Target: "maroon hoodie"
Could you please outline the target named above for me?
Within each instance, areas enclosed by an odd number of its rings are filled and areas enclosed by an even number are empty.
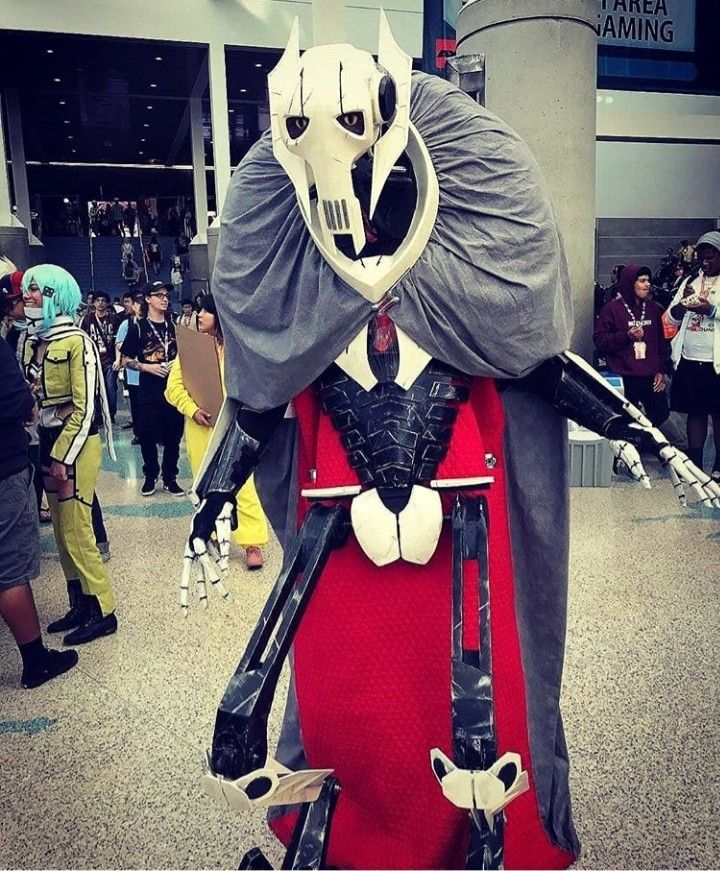
[[[634,340],[628,333],[635,320],[640,321],[644,303],[636,297],[634,291],[634,282],[641,273],[652,275],[647,267],[627,264],[622,272],[619,284],[620,298],[606,303],[596,320],[593,338],[598,351],[604,356],[609,369],[618,374],[640,377],[648,377],[666,371],[666,345],[661,318],[663,309],[650,298],[646,299],[643,326],[644,334],[642,339],[646,344],[646,357],[642,360],[635,359]]]

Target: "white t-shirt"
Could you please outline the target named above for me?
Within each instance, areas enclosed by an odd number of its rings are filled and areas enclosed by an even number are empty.
[[[682,357],[692,361],[713,363],[714,325],[714,319],[698,313],[690,313],[682,348]],[[699,276],[690,284],[694,293],[699,293],[703,276]],[[716,304],[717,296],[715,286],[710,291],[708,299],[711,304]]]

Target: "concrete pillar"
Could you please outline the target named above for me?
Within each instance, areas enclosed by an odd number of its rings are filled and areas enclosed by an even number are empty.
[[[32,232],[32,226],[30,202],[20,104],[16,89],[7,89],[6,94],[6,100],[8,120],[8,134],[13,186],[17,216],[27,231],[31,250],[30,255],[30,262],[34,264],[42,261],[43,244]]]
[[[196,225],[197,231],[197,236],[204,240],[207,228],[208,204],[206,170],[203,133],[202,100],[193,96],[190,100],[190,123],[193,169],[193,181]]]
[[[511,125],[529,145],[549,185],[569,263],[575,311],[574,350],[591,360],[592,346],[595,222],[596,74],[597,50],[596,40],[597,0],[477,0],[462,7],[457,22],[458,55],[480,53],[485,55],[485,106]]]
[[[17,209],[17,217],[26,228],[31,229],[30,207],[21,116],[17,92],[15,89],[7,89],[6,98],[8,129],[8,135],[15,202]]]
[[[195,282],[209,279],[209,269],[207,247],[208,206],[206,168],[203,135],[202,100],[198,97],[191,97],[189,101],[190,111],[190,126],[192,150],[195,218],[197,231],[195,237],[191,240],[189,251],[191,280]]]
[[[211,106],[211,122],[213,142],[215,196],[217,216],[221,213],[231,174],[230,153],[230,136],[228,114],[227,83],[224,41],[215,40],[209,44],[209,83]]]
[[[0,241],[0,254],[6,256],[16,264],[18,268],[25,269],[30,265],[29,238],[27,228],[13,215],[9,180],[7,169],[7,155],[3,127],[2,110],[2,101],[0,100]]]

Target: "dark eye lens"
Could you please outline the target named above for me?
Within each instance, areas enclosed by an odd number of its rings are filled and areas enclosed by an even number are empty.
[[[363,113],[359,112],[349,112],[338,116],[337,120],[343,128],[356,135],[363,135],[365,130],[364,117]]]
[[[291,116],[286,119],[286,129],[291,139],[298,139],[305,131],[309,124],[309,118],[302,116]]]

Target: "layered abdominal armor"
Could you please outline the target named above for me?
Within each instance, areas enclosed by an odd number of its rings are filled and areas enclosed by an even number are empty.
[[[353,529],[363,551],[378,566],[400,560],[425,565],[436,550],[443,522],[443,505],[440,492],[449,488],[478,485],[486,479],[487,468],[467,468],[467,477],[449,480],[437,472],[449,449],[459,408],[469,400],[472,379],[438,360],[428,359],[407,388],[396,382],[402,350],[395,326],[386,314],[380,314],[367,331],[367,357],[376,382],[368,391],[340,365],[332,364],[319,379],[318,387],[323,413],[318,436],[320,446],[327,417],[338,434],[348,462],[346,470],[323,468],[321,449],[309,484],[301,493],[309,499],[349,497]]]

